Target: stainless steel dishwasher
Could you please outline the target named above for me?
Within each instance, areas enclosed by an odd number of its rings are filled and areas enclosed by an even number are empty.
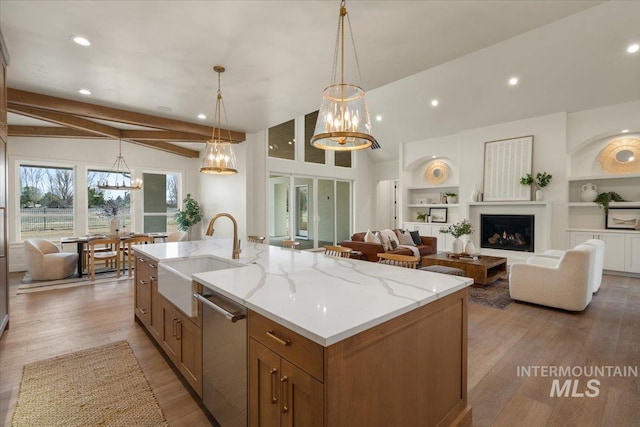
[[[222,427],[247,426],[247,333],[246,308],[215,292],[208,290],[202,294],[194,293],[193,297],[203,303],[203,323],[202,327],[203,341],[203,403]]]

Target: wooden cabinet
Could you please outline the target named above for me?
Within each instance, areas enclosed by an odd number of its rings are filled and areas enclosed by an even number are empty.
[[[326,347],[321,346],[289,329],[248,309],[249,359],[249,426],[322,426],[331,427],[357,425],[388,426],[431,426],[471,425],[471,410],[467,403],[467,291],[463,289],[440,299]]]
[[[139,253],[134,250],[135,260],[135,316],[154,338],[198,395],[202,395],[202,362],[201,307],[198,308],[198,315],[192,318],[185,314],[163,297],[158,291],[158,267],[156,262],[150,258]]]
[[[161,345],[163,349],[187,381],[193,388],[200,397],[202,394],[202,339],[200,326],[193,321],[168,301],[160,296],[161,300],[160,310],[161,312]]]
[[[323,347],[251,311],[249,318],[249,426],[300,426],[319,427],[323,426],[324,401],[323,396],[324,387],[321,381],[323,377]],[[302,366],[295,366],[294,361]]]
[[[584,231],[572,231],[570,234],[570,247],[574,247],[583,242],[590,239],[598,239],[604,241],[605,245],[605,251],[603,267],[607,270],[620,271],[626,271],[625,266],[625,234],[623,233]]]

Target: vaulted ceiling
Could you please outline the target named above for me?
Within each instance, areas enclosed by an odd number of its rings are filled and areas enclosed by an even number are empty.
[[[11,135],[96,135],[123,139],[193,157],[202,144],[197,138],[210,138],[217,80],[212,68],[216,63],[227,67],[221,81],[229,121],[222,124],[237,131],[233,139],[244,140],[243,132],[253,133],[316,110],[330,75],[339,2],[332,0],[306,1],[35,1],[3,0],[0,4],[0,24],[12,58],[8,72]],[[561,1],[379,1],[349,0],[347,4],[372,117],[382,115],[382,121],[374,123],[374,134],[383,149],[367,152],[377,161],[396,159],[398,142],[451,134],[464,129],[556,111],[570,111],[638,99],[638,72],[623,52],[627,43],[640,38],[637,22],[639,2]],[[522,85],[511,91],[504,82],[512,74],[521,76]],[[79,34],[93,42],[89,48],[76,45],[70,39]],[[428,103],[436,96],[442,102],[436,110]],[[77,93],[80,88],[89,88],[93,95],[86,97]],[[210,117],[202,122],[195,117],[201,112]]]

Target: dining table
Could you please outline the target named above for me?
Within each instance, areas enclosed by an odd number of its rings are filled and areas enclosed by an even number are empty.
[[[78,258],[77,269],[78,277],[82,277],[84,273],[84,247],[88,242],[92,240],[113,237],[108,234],[99,234],[89,234],[81,236],[77,236],[61,237],[60,241],[60,245],[76,243],[77,247]],[[141,236],[145,236],[153,238],[154,242],[158,239],[163,239],[167,237],[169,233],[163,232],[137,233],[132,232],[130,233],[118,234],[118,238],[122,241],[132,237]]]

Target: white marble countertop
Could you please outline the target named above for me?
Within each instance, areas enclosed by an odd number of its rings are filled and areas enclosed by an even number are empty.
[[[232,261],[245,266],[236,268],[193,274],[195,280],[213,290],[279,323],[325,347],[473,284],[472,279],[384,265],[372,262],[326,256],[322,253],[288,249],[243,241],[240,259]],[[209,239],[199,241],[163,243],[138,246],[134,248],[158,262],[210,255],[231,261],[232,239]]]

